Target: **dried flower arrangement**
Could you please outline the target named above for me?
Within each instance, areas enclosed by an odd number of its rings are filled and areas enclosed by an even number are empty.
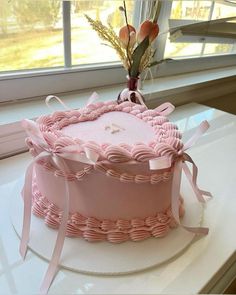
[[[154,10],[152,20],[145,20],[140,26],[138,30],[128,23],[126,5],[125,1],[123,1],[123,6],[119,7],[120,11],[124,14],[126,25],[119,29],[119,35],[116,34],[113,28],[109,23],[108,27],[98,20],[94,20],[87,15],[85,15],[92,28],[97,32],[100,38],[108,43],[108,45],[114,48],[128,73],[128,79],[127,88],[120,93],[118,97],[118,103],[127,100],[137,103],[143,103],[143,97],[141,93],[138,89],[138,80],[142,72],[148,68],[161,62],[153,61],[155,50],[152,45],[153,41],[157,38],[159,32],[159,28],[157,21],[160,12],[161,2],[157,0]]]

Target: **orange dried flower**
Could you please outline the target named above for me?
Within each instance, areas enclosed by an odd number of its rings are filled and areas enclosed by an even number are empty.
[[[131,47],[135,44],[136,40],[136,31],[134,27],[130,25],[126,25],[121,28],[119,32],[119,37],[124,48],[125,46],[125,49],[128,45],[128,41],[129,42],[129,46]],[[129,38],[129,34],[130,36],[130,41]]]
[[[149,41],[150,43],[157,37],[159,32],[159,28],[158,24],[149,20],[145,20],[141,25],[138,33],[137,38],[138,43],[141,43],[148,35],[149,37]]]

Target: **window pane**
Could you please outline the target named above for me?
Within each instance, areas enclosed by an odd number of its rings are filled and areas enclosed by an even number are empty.
[[[233,6],[231,3],[227,2],[224,3],[226,4],[215,3],[213,12],[212,19],[216,19],[230,17],[236,16],[236,4],[235,2]]]
[[[236,3],[225,2],[225,4],[216,2],[214,6],[212,17],[212,19],[217,19],[229,17],[235,17],[236,15]],[[231,54],[236,52],[236,48],[235,44],[225,44],[221,42],[221,43],[206,44],[205,48],[204,49],[204,55],[225,54]],[[234,29],[230,31],[227,32],[232,33],[236,30]],[[234,23],[236,22],[232,20],[228,22],[230,23]],[[235,42],[236,44],[236,39]]]
[[[212,2],[213,1],[204,1],[194,0],[196,1],[189,0],[191,1],[174,0],[172,5],[171,18],[174,19],[178,19],[199,20],[208,20],[209,15]]]
[[[125,23],[124,17],[122,13],[119,9],[119,6],[123,6],[123,1],[97,0],[89,1],[76,1],[72,2],[72,19],[71,23],[72,29],[72,64],[75,65],[97,63],[104,62],[117,61],[119,60],[115,52],[115,50],[104,44],[104,42],[100,39],[95,31],[89,25],[84,15],[86,14],[92,18],[97,20],[101,20],[103,24],[111,24],[116,32],[119,32],[119,30]],[[134,0],[130,0],[126,2],[128,18],[129,21],[132,25],[132,19],[134,8]]]
[[[182,28],[181,32],[184,32],[184,36],[179,34],[175,39],[172,34],[172,40],[167,39],[165,51],[165,57],[197,57],[207,55],[235,53],[236,29],[236,22],[232,20],[228,22],[216,23],[203,23],[201,27],[186,26]],[[197,0],[193,1],[180,1],[173,1],[172,9],[170,18],[175,21],[174,26],[179,27],[177,26],[192,24],[196,21],[201,22],[229,17],[236,16],[236,5],[228,1],[223,4],[215,1],[201,1]]]
[[[64,62],[63,51],[62,16],[62,6],[60,0],[0,0],[0,71],[6,71],[52,67],[63,66]]]
[[[201,1],[197,0],[193,1],[182,1],[176,0],[178,1],[173,1],[171,14],[170,18],[173,19],[184,20],[207,21],[209,17],[210,12],[212,3],[212,1]],[[166,44],[165,53],[165,58],[176,57],[190,57],[199,56],[202,51],[202,43],[180,43],[182,42],[175,43],[170,41],[168,36]]]
[[[233,50],[235,53],[235,49],[233,45],[231,44],[206,44],[205,48],[204,49],[204,55],[222,54],[233,53]]]
[[[170,42],[169,38],[168,38],[166,43],[165,54],[165,58],[182,57],[195,57],[200,55],[202,50],[202,44],[200,43],[178,43]]]

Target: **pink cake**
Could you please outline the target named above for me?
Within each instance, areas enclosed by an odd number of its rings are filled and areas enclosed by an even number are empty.
[[[184,212],[183,200],[180,195],[181,175],[184,172],[195,195],[200,202],[205,202],[211,194],[198,188],[197,181],[198,168],[192,159],[186,152],[209,127],[208,121],[203,121],[192,136],[184,145],[181,141],[181,135],[176,125],[170,122],[166,116],[172,112],[174,108],[170,103],[166,103],[153,110],[149,110],[145,105],[140,105],[129,102],[119,103],[113,102],[101,103],[89,103],[82,109],[57,112],[51,115],[41,117],[36,121],[24,120],[23,125],[28,135],[27,141],[30,151],[34,158],[26,170],[25,181],[22,193],[24,204],[23,222],[20,249],[21,257],[25,257],[30,237],[31,213],[43,219],[48,226],[58,230],[57,237],[51,259],[40,289],[42,294],[46,294],[57,272],[65,240],[65,236],[82,238],[88,241],[108,241],[112,243],[119,243],[127,241],[140,241],[152,237],[156,238],[163,237],[178,225],[191,233],[205,235],[209,232],[207,227],[191,227],[184,225],[180,219]],[[191,164],[192,172],[189,168],[187,162]]]
[[[44,219],[46,224],[55,229],[59,227],[65,202],[65,181],[68,185],[69,193],[69,217],[67,223],[66,236],[81,237],[89,241],[99,241],[106,240],[115,244],[129,240],[138,241],[151,237],[163,237],[178,224],[172,214],[171,202],[173,173],[174,162],[183,154],[183,144],[181,140],[181,135],[175,124],[171,123],[165,115],[173,110],[172,105],[168,104],[153,110],[148,110],[145,106],[127,102],[119,104],[115,102],[89,104],[83,109],[56,112],[51,115],[41,117],[37,120],[38,136],[44,144],[38,144],[38,139],[31,134],[27,141],[31,154],[35,157],[45,152],[55,156],[53,157],[39,157],[34,167],[33,184],[33,200],[32,209],[34,214]],[[151,160],[160,158],[168,158],[171,166],[166,168],[159,163],[159,168],[155,170],[150,170]],[[179,195],[179,216],[184,215],[183,200]],[[65,169],[61,169],[57,162],[57,154],[63,158]],[[30,129],[26,120],[24,124],[27,130]]]

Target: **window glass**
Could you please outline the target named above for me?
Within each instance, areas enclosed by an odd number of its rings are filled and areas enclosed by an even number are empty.
[[[212,55],[235,53],[236,31],[236,27],[230,27],[229,23],[233,23],[236,25],[235,21],[230,21],[226,23],[215,25],[208,28],[207,25],[199,31],[200,35],[196,31],[192,33],[184,35],[185,42],[181,42],[181,38],[172,40],[171,41],[168,34],[165,50],[165,58],[192,57],[198,57]],[[193,1],[184,1],[181,0],[177,1],[173,1],[170,19],[177,19],[176,26],[183,25],[187,20],[192,22],[196,21],[206,21],[236,16],[236,3],[226,2],[224,4],[212,1],[201,1],[197,0]],[[234,37],[230,38],[230,34],[234,34]],[[196,43],[197,39],[202,41]],[[207,35],[203,35],[205,31]]]
[[[175,0],[172,5],[172,9],[170,18],[175,19],[179,19],[198,20],[208,20],[209,15],[211,7],[212,1],[201,1],[197,0],[193,1],[191,0],[189,1]]]
[[[123,1],[97,0],[92,1],[76,1],[72,2],[71,16],[72,16],[71,22],[72,26],[72,65],[97,63],[102,62],[118,61],[118,58],[114,50],[108,46],[104,44],[103,40],[101,40],[97,34],[90,26],[84,15],[86,14],[94,20],[100,20],[104,25],[111,24],[117,34],[120,28],[125,24],[124,14],[119,10],[119,6],[123,6]],[[132,24],[132,19],[134,8],[134,0],[130,0],[126,2],[127,13],[129,22]]]
[[[225,4],[216,2],[214,6],[212,17],[212,19],[217,19],[231,17],[235,17],[236,15],[236,1],[235,3],[231,2],[226,2]],[[236,38],[234,44],[218,43],[214,44],[206,44],[204,51],[204,54],[211,54],[211,55],[215,54],[219,54],[236,53]],[[235,27],[228,31],[230,33],[234,33],[235,35],[236,27],[236,20],[232,20],[227,22],[229,24],[235,24]]]
[[[232,53],[235,52],[235,48],[234,45],[230,44],[226,44],[214,43],[216,44],[212,43],[214,44],[206,44],[204,50],[204,55],[222,54]]]
[[[235,3],[225,2],[225,4],[216,2],[214,6],[213,15],[212,14],[212,19],[216,19],[230,17],[236,16],[236,1]]]
[[[5,71],[21,70],[52,67],[62,66],[64,64],[63,49],[62,12],[62,2],[55,0],[0,0],[0,72]]]
[[[190,57],[199,56],[201,53],[202,48],[202,44],[200,43],[177,43],[171,42],[169,41],[171,40],[167,39],[165,51],[165,58],[180,57]]]

